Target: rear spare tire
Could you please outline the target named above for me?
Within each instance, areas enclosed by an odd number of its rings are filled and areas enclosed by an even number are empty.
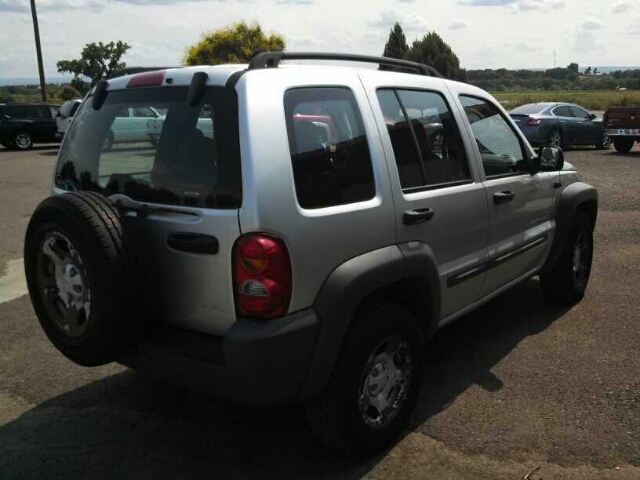
[[[53,344],[66,356],[80,365],[93,366],[105,364],[120,358],[136,344],[142,330],[142,322],[133,309],[134,269],[132,263],[132,252],[117,209],[106,197],[92,192],[79,192],[49,197],[38,206],[29,223],[24,245],[25,273],[32,304],[43,329]]]

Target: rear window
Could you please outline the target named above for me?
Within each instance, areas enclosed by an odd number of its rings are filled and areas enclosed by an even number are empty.
[[[524,115],[539,114],[548,107],[548,105],[544,105],[528,104],[530,105],[525,105],[515,108],[508,113],[515,115],[520,115],[518,114]]]
[[[208,88],[203,100],[194,108],[187,105],[188,87],[165,87],[110,91],[100,111],[94,110],[89,99],[77,112],[60,154],[55,184],[64,189],[97,191],[105,195],[124,194],[135,200],[164,204],[227,209],[240,207],[241,201],[241,174],[236,93],[226,88]]]

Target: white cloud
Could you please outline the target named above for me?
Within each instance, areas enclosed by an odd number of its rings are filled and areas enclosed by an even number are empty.
[[[275,0],[275,3],[279,4],[294,5],[302,5],[307,6],[315,4],[315,0]]]
[[[635,17],[630,24],[627,29],[627,33],[630,35],[640,35],[640,17]]]
[[[405,32],[409,32],[422,31],[426,31],[429,27],[425,19],[419,15],[412,13],[399,14],[399,13],[391,9],[386,8],[381,10],[377,16],[368,22],[369,26],[384,28],[391,28],[397,22],[399,22]]]
[[[631,0],[618,0],[613,3],[612,10],[613,13],[621,13],[631,9],[635,7],[635,3]]]
[[[596,18],[592,16],[580,24],[580,29],[585,30],[598,30],[603,29],[604,25],[601,21]]]
[[[516,13],[522,11],[534,11],[549,12],[553,10],[560,10],[565,8],[566,4],[565,0],[458,0],[458,4],[477,7],[506,7],[510,13]]]
[[[469,23],[465,21],[460,19],[452,19],[450,23],[449,24],[448,29],[453,30],[459,30],[464,29],[469,27]]]

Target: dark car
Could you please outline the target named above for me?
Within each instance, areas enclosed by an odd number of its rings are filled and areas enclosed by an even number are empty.
[[[608,149],[611,145],[611,140],[606,134],[603,126],[602,119],[575,104],[559,103],[534,103],[520,106],[510,111],[509,114],[533,146],[554,145],[558,146],[581,145],[594,145],[600,149]]]
[[[5,103],[0,105],[0,144],[6,148],[13,148],[21,150],[28,150],[36,143],[43,143],[60,142],[56,137],[57,129],[55,118],[58,112],[59,106],[50,104]]]

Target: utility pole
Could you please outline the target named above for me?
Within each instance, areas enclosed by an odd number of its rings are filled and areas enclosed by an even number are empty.
[[[30,0],[34,30],[38,64],[40,84],[41,98],[43,102],[46,102],[46,86],[43,65],[38,22],[36,9],[35,0]]]

